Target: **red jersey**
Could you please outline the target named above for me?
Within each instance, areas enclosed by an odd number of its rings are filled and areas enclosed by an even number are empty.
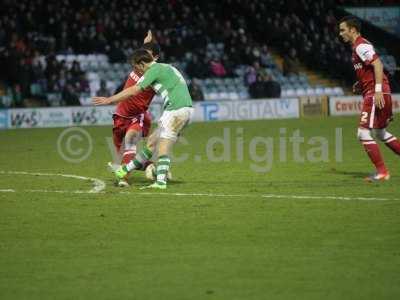
[[[352,61],[362,92],[363,96],[369,95],[375,93],[375,78],[374,69],[371,63],[379,57],[376,53],[372,44],[361,36],[360,35],[352,46]],[[390,87],[388,79],[385,73],[383,74],[382,89],[382,93],[390,93]]]
[[[132,118],[147,111],[155,93],[153,89],[149,87],[141,92],[135,96],[132,96],[125,100],[118,103],[114,114],[124,117],[128,118]],[[133,70],[126,81],[123,89],[136,85],[137,81],[141,78]]]

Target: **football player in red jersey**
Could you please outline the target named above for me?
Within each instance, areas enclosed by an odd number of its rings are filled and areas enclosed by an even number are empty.
[[[359,122],[358,137],[362,144],[370,159],[376,168],[376,173],[366,178],[366,180],[371,181],[387,180],[391,177],[386,167],[378,146],[371,133],[373,131],[378,139],[382,141],[394,152],[400,156],[400,143],[398,139],[386,130],[386,128],[392,119],[392,105],[390,85],[387,77],[384,72],[383,65],[373,46],[369,41],[362,37],[360,33],[361,25],[359,20],[352,16],[347,16],[339,21],[339,34],[344,42],[351,44],[352,48],[352,61],[358,80],[353,86],[353,92],[361,92],[363,99],[363,106]]]
[[[136,152],[136,147],[141,138],[148,136],[151,126],[151,115],[148,111],[149,106],[155,94],[154,90],[150,87],[149,87],[137,95],[117,104],[113,117],[113,142],[120,159],[121,164],[125,164],[135,158]],[[149,30],[144,42],[143,48],[149,51],[156,61],[160,53],[160,47],[153,39],[151,31]],[[133,69],[130,73],[123,88],[126,89],[136,84],[142,75],[140,71]],[[129,186],[127,178],[118,181],[117,185],[121,187],[125,187]],[[112,171],[116,169],[121,165],[109,162],[108,165]]]

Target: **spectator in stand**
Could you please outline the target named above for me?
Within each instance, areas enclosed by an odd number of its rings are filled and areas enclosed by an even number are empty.
[[[30,92],[30,83],[32,79],[32,71],[31,66],[27,63],[25,59],[21,58],[19,61],[19,63],[17,71],[17,76],[20,90],[22,98],[29,96]]]
[[[194,77],[191,81],[191,82],[188,87],[189,89],[189,91],[193,101],[204,101],[204,95],[200,86],[197,79],[195,78]]]
[[[253,67],[255,66],[248,66],[246,72],[245,76],[245,80],[244,80],[246,85],[249,86],[250,86],[257,81],[257,70]]]
[[[37,65],[33,61],[39,56],[47,56],[49,63],[42,61],[42,66],[45,67],[46,80],[50,80],[53,74],[60,78],[60,70],[65,69],[55,61],[54,54],[108,53],[111,62],[125,62],[131,51],[139,46],[140,40],[147,28],[154,28],[161,46],[165,50],[165,61],[171,61],[171,56],[184,57],[188,51],[198,56],[188,62],[187,72],[191,77],[230,76],[234,67],[243,64],[250,65],[256,60],[262,67],[271,67],[268,50],[265,45],[258,46],[254,41],[268,40],[268,45],[288,52],[292,48],[296,49],[298,59],[314,69],[316,66],[323,66],[331,77],[352,78],[354,72],[348,67],[347,56],[332,29],[336,26],[335,9],[337,4],[347,2],[343,0],[283,0],[278,2],[272,0],[256,0],[248,4],[245,1],[232,1],[232,0],[212,1],[209,3],[197,3],[189,0],[161,1],[149,0],[146,2],[146,9],[139,0],[132,0],[131,9],[121,11],[118,2],[99,0],[95,3],[80,4],[70,0],[58,2],[56,5],[51,4],[42,9],[43,5],[33,5],[27,0],[16,1],[3,1],[2,14],[0,15],[0,49],[5,48],[0,55],[0,79],[3,79],[10,88],[19,82],[17,71],[20,59],[25,59],[27,66],[32,57],[32,67]],[[217,66],[212,72],[206,55],[206,45],[211,42],[225,44],[221,62],[216,62]],[[225,72],[214,71],[223,69],[217,65],[222,62]],[[378,3],[395,2],[395,0],[380,0]],[[67,81],[71,80],[71,74],[66,74]],[[364,1],[350,1],[351,3],[360,3]],[[153,18],[149,11],[158,16]],[[30,81],[36,81],[32,75]],[[79,74],[72,81],[78,80]]]
[[[79,106],[80,104],[79,98],[72,84],[68,83],[62,92],[62,98],[66,106]]]
[[[249,85],[249,91],[250,97],[254,99],[263,98],[265,97],[265,87],[264,82],[261,75],[256,75],[256,77],[254,81]]]
[[[79,62],[75,60],[74,62],[73,60],[72,66],[70,70],[70,75],[72,76],[72,80],[77,81],[78,81],[81,76],[84,72],[81,69],[80,63]]]
[[[90,89],[89,82],[86,77],[86,75],[85,73],[81,73],[77,82],[76,83],[76,92],[80,94],[81,93],[91,94],[90,93]]]
[[[270,65],[271,56],[268,49],[268,46],[264,44],[261,48],[260,51],[260,64],[264,67],[269,67]]]
[[[54,75],[58,75],[59,71],[59,66],[57,60],[56,60],[54,55],[51,55],[46,58],[46,62],[45,75],[48,81]]]
[[[227,75],[226,69],[225,68],[220,59],[219,59],[215,57],[214,58],[210,60],[210,64],[209,65],[212,75],[216,76],[217,77],[223,77]]]
[[[263,68],[262,69],[258,61],[254,61],[252,66],[248,66],[245,76],[245,83],[248,87],[257,81],[257,76],[260,76],[263,81],[265,79],[267,75]]]
[[[52,74],[50,78],[47,81],[47,92],[50,93],[60,93],[62,90],[60,85],[59,82],[57,74]]]
[[[120,42],[117,40],[113,42],[113,43],[107,54],[108,54],[110,61],[110,63],[119,63],[124,62],[126,61],[126,57],[123,51],[120,46]]]
[[[12,97],[12,101],[11,106],[14,107],[23,107],[23,101],[24,99],[22,94],[21,87],[19,84],[15,84],[12,89],[11,92]]]
[[[205,69],[203,65],[200,62],[197,54],[193,54],[191,57],[191,58],[186,67],[186,73],[187,73],[189,77],[194,78],[194,77],[198,78],[202,78],[206,77],[207,74]]]
[[[259,74],[260,75],[257,75],[256,81],[251,84],[249,88],[249,93],[251,97],[252,98],[256,99],[263,98],[280,98],[281,90],[281,88],[278,82],[274,81],[271,76],[268,75],[265,77]]]
[[[288,54],[289,55],[285,55],[283,61],[283,75],[288,76],[286,75],[293,74],[299,74],[300,64],[300,62],[297,56],[297,51],[293,48],[291,48]]]
[[[111,96],[112,94],[108,88],[107,89],[107,84],[105,80],[101,80],[100,83],[100,87],[98,91],[96,92],[96,96],[100,96],[107,97]]]

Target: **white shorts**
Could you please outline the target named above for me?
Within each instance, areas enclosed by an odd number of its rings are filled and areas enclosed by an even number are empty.
[[[194,110],[192,107],[184,107],[177,110],[168,111],[164,111],[159,120],[160,138],[169,139],[175,141],[177,140],[179,134],[182,130],[190,121],[192,117]]]

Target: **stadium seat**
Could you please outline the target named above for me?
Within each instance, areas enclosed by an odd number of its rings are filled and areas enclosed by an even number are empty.
[[[96,54],[98,55],[94,55],[94,59],[100,62],[101,61],[106,62],[104,61],[108,62],[108,58],[107,55],[103,54]]]
[[[247,90],[245,91],[243,90],[239,92],[239,95],[240,99],[248,99],[250,96]]]
[[[313,88],[309,87],[306,89],[306,95],[311,96],[315,95],[315,90]]]
[[[118,81],[110,80],[108,81],[107,82],[106,87],[113,92],[117,87],[119,82]]]
[[[204,100],[208,101],[211,100],[210,97],[210,93],[208,93],[204,92]]]
[[[66,61],[68,62],[72,62],[77,60],[77,55],[72,54],[68,54],[66,57]]]
[[[319,86],[318,85],[315,89],[315,95],[323,95],[324,93],[324,88]]]
[[[81,93],[79,96],[79,101],[82,106],[91,106],[92,104],[92,100],[89,94],[85,93]]]
[[[345,95],[344,94],[343,88],[341,87],[334,87],[333,92],[334,90],[334,95],[341,96]]]
[[[88,72],[87,74],[87,78],[89,81],[98,80],[99,80],[99,74],[96,72]]]
[[[329,87],[325,87],[324,90],[324,94],[329,96],[334,95],[334,91],[333,88]]]
[[[96,61],[97,66],[98,64],[99,69],[103,70],[107,70],[111,68],[110,65],[111,64],[107,61]]]
[[[58,54],[57,56],[56,54],[56,59],[57,61],[61,61],[66,60],[66,55]]]
[[[80,54],[76,56],[76,60],[80,62],[81,64],[81,62],[86,60],[87,56],[82,54]]]
[[[89,85],[91,93],[91,94],[93,97],[100,88],[100,81],[98,80],[92,80],[94,81],[90,81]]]
[[[88,71],[92,71],[95,72],[99,70],[99,63],[96,61],[89,61],[89,64],[87,68]]]
[[[90,69],[89,62],[86,60],[84,60],[80,62],[81,69],[86,72],[87,71]]]
[[[90,54],[86,56],[86,60],[90,62],[96,60],[95,57],[95,55],[94,54]]]
[[[48,103],[53,107],[57,107],[62,105],[62,97],[61,93],[47,93],[47,95],[46,95]]]
[[[236,101],[234,100],[239,100],[240,97],[238,93],[236,92],[229,92],[229,94],[228,98],[231,100]]]
[[[218,100],[219,98],[219,93],[215,92],[212,92],[208,94],[209,100]]]
[[[286,97],[292,97],[296,96],[296,93],[294,89],[287,89],[286,92]]]

